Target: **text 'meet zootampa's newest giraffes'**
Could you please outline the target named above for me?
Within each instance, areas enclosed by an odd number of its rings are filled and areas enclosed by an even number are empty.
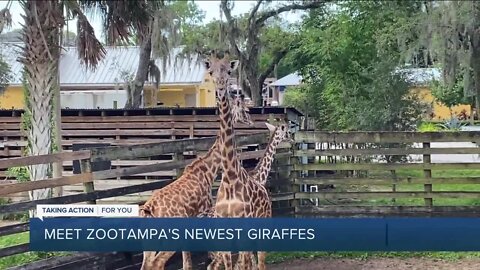
[[[222,218],[233,217],[237,218],[246,217],[271,217],[271,202],[266,188],[262,185],[251,180],[246,172],[241,165],[240,160],[236,152],[232,118],[232,109],[228,95],[228,84],[231,73],[238,67],[238,61],[230,61],[227,52],[222,59],[218,59],[213,53],[205,62],[206,67],[212,78],[215,86],[219,101],[220,121],[220,145],[223,171],[220,185],[218,189],[215,207],[215,216]],[[238,261],[241,269],[251,269],[251,260],[247,258],[246,252],[241,252]],[[231,252],[221,252],[226,270],[232,270],[233,266]],[[264,265],[259,265],[259,269],[264,269]],[[247,256],[251,256],[251,252],[249,252]]]
[[[267,127],[270,132],[270,139],[268,143],[263,156],[254,169],[248,173],[251,178],[256,181],[262,185],[266,185],[267,180],[274,158],[277,148],[282,141],[292,142],[292,137],[291,133],[287,124],[283,124],[276,126],[266,123]],[[222,263],[222,259],[219,253],[214,252],[210,252],[209,256],[211,260],[211,267],[213,268],[218,267]],[[214,207],[213,207],[202,213],[197,217],[204,217],[215,218]],[[260,265],[265,262],[260,261]],[[255,262],[251,263],[255,265]]]
[[[212,207],[212,198],[211,193],[212,185],[216,177],[221,166],[220,143],[219,144],[220,137],[218,133],[216,141],[207,153],[203,156],[196,159],[184,169],[183,175],[173,182],[161,189],[154,191],[152,195],[143,206],[140,207],[140,216],[145,217],[194,217]],[[141,270],[157,269],[164,269],[166,263],[176,252],[165,252],[145,251]],[[244,101],[240,98],[234,98],[230,101],[233,103],[233,122],[247,124],[249,127],[253,125],[248,109]],[[192,264],[189,252],[183,252],[183,270],[192,269]]]

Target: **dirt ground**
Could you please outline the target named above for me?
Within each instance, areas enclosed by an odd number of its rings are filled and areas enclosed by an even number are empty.
[[[301,259],[275,264],[268,265],[268,270],[383,270],[387,269],[392,270],[476,270],[480,269],[480,259],[464,259],[457,261],[448,261],[420,258],[407,258],[403,259],[391,258],[373,258],[364,260],[350,259],[330,259],[321,258],[317,259]]]

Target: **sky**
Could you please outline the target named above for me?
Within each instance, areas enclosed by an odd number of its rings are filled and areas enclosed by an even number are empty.
[[[220,10],[219,6],[220,2],[219,0],[203,0],[201,1],[195,1],[200,8],[205,11],[205,15],[204,24],[214,19],[220,19]],[[7,31],[21,28],[23,10],[18,1],[13,1],[10,11],[12,15],[12,25],[11,29],[7,29]],[[232,11],[232,15],[237,15],[248,12],[252,7],[256,1],[234,1],[234,7]],[[88,15],[87,16],[95,31],[96,36],[99,37],[102,30],[101,23],[99,19]],[[300,14],[298,13],[287,12],[281,16],[291,22],[296,21],[300,19]],[[68,24],[69,31],[76,32],[76,21],[69,21]],[[0,9],[3,9],[7,5],[8,1],[0,1]],[[289,1],[278,1],[277,4],[281,2],[285,3]]]

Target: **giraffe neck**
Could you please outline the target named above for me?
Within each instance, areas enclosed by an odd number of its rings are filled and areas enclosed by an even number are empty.
[[[274,133],[271,137],[264,154],[261,160],[260,160],[255,168],[250,175],[254,178],[253,179],[262,185],[265,185],[272,165],[277,148],[280,142],[280,140],[276,138],[275,134]]]
[[[214,143],[209,150],[204,156],[198,158],[187,167],[186,170],[194,171],[197,169],[204,171],[205,177],[199,181],[205,181],[204,186],[210,188],[216,177],[218,171],[221,165],[221,158],[219,150],[220,142],[220,138],[219,134],[218,134]]]
[[[216,89],[217,93],[219,93],[220,126],[220,134],[221,140],[220,147],[223,172],[222,182],[226,184],[232,184],[239,180],[240,174],[240,165],[235,149],[235,145],[233,127],[232,115],[230,101],[228,97],[225,89]]]

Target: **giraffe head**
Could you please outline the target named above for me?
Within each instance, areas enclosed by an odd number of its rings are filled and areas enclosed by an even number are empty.
[[[230,60],[229,53],[228,55],[227,51],[221,59],[216,56],[215,52],[212,51],[210,57],[205,60],[204,62],[207,72],[211,75],[212,79],[216,86],[218,96],[221,97],[227,95],[227,89],[229,84],[229,80],[231,77],[232,72],[238,68],[239,62],[238,60]]]
[[[289,125],[285,123],[277,126],[267,123],[265,123],[270,132],[271,136],[273,136],[273,139],[279,142],[284,141],[286,141],[290,143],[293,143],[293,138],[292,133],[289,128]]]
[[[249,109],[246,105],[243,94],[242,96],[236,96],[231,98],[232,112],[232,118],[234,123],[241,123],[245,124],[249,126],[253,126],[254,124],[249,113]]]

